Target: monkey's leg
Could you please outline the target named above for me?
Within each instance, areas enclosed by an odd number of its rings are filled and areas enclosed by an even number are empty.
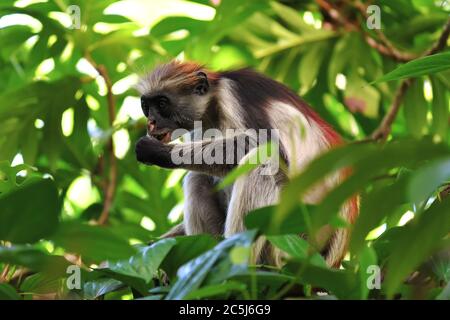
[[[213,177],[203,174],[195,172],[189,172],[185,177],[183,186],[185,198],[184,215],[184,228],[187,235],[192,235],[204,233],[207,233],[215,235],[222,235],[224,230],[225,216],[225,209],[222,205],[219,197],[219,193],[214,191],[215,182]]]
[[[234,184],[228,209],[225,226],[225,238],[245,230],[244,219],[247,213],[255,209],[273,204],[278,201],[280,191],[284,178],[280,172],[273,175],[264,175],[263,173],[267,172],[265,168],[261,166],[253,170],[246,176],[238,178]],[[277,252],[273,247],[268,244],[264,237],[260,237],[255,243],[252,249],[252,263],[263,263],[277,265],[281,265],[281,252]],[[241,162],[245,161],[247,157],[251,157],[253,151],[243,158]]]

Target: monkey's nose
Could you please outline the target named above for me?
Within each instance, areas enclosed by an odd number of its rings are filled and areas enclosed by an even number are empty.
[[[154,131],[156,127],[156,123],[155,120],[150,120],[149,118],[148,123],[148,132],[150,132]]]

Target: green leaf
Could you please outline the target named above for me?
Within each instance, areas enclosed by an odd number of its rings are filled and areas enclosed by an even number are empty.
[[[148,284],[153,278],[157,277],[157,272],[159,269],[161,263],[172,248],[176,243],[176,239],[163,239],[149,246],[138,248],[139,252],[126,261],[108,262],[108,269],[127,276],[143,279]]]
[[[443,288],[441,292],[436,298],[436,300],[450,300],[450,282],[448,282],[444,289]]]
[[[64,279],[59,276],[54,274],[44,273],[37,273],[30,276],[26,277],[20,287],[20,290],[28,294],[40,294],[55,293],[60,292],[62,288],[64,283]]]
[[[208,298],[220,295],[228,296],[232,293],[236,291],[241,292],[246,290],[246,285],[235,281],[228,281],[227,283],[221,284],[212,285],[200,288],[193,291],[189,293],[185,298],[186,300],[201,299]]]
[[[450,68],[450,52],[444,52],[421,58],[416,59],[400,66],[373,82],[376,83],[414,77],[418,77],[423,75],[427,75],[435,73],[446,70]]]
[[[331,292],[341,299],[355,299],[359,297],[359,287],[358,289],[359,282],[353,273],[348,270],[338,270],[312,264],[304,260],[297,261],[292,261],[285,267],[294,274],[300,274],[298,278],[301,283],[314,285],[313,286],[325,289]]]
[[[443,140],[445,140],[447,136],[449,121],[448,122],[450,112],[449,107],[448,92],[444,84],[436,77],[431,77],[431,81],[433,90],[432,113],[433,122],[432,129],[433,133],[439,136]]]
[[[258,270],[248,270],[248,271],[241,273],[230,278],[231,280],[235,280],[245,284],[249,288],[256,279],[258,288],[259,290],[272,289],[278,289],[283,285],[289,282],[296,281],[296,279],[292,276],[285,274],[274,272]]]
[[[113,279],[107,279],[103,278],[92,281],[86,282],[83,286],[83,294],[84,298],[89,300],[93,300],[105,294],[116,290],[122,287],[124,285],[120,281]]]
[[[301,59],[298,72],[299,76],[299,81],[301,85],[304,90],[308,90],[312,87],[314,80],[316,80],[319,71],[325,54],[328,50],[329,45],[325,42],[323,43],[319,42],[311,45],[309,49]]]
[[[0,283],[0,300],[20,300],[21,298],[15,289],[10,285],[6,283]]]
[[[217,240],[211,236],[206,234],[201,235],[175,237],[176,243],[172,248],[169,253],[162,262],[161,267],[166,273],[170,279],[174,278],[179,267],[191,260],[197,257],[203,253],[213,248],[217,244]]]
[[[298,235],[292,235],[270,236],[267,239],[275,246],[287,253],[292,257],[302,259],[306,258],[308,253],[308,248],[309,246],[307,242]]]
[[[433,160],[423,166],[413,173],[408,189],[408,194],[410,202],[419,202],[427,199],[433,192],[437,190],[439,186],[445,183],[450,177],[450,156],[448,157],[444,157],[439,159]]]
[[[424,135],[427,124],[427,118],[428,106],[427,102],[424,97],[423,86],[423,81],[418,78],[411,86],[408,90],[404,98],[404,106],[403,110],[405,117],[408,130],[411,135],[418,138]]]
[[[98,263],[104,260],[118,260],[128,258],[137,251],[124,239],[120,238],[105,227],[87,225],[75,222],[66,222],[61,224],[56,233],[52,236],[50,240],[54,241],[56,245],[60,246],[70,252],[81,254],[82,258],[90,260]]]
[[[236,246],[246,247],[250,246],[255,235],[255,231],[247,231],[235,235],[221,242],[212,249],[184,265],[178,271],[178,279],[175,283],[166,297],[167,300],[174,300],[183,299],[191,292],[199,288],[204,282],[209,274],[211,273],[208,284],[216,284],[228,278],[237,274],[244,269],[246,269],[246,264],[238,265],[232,265],[229,256],[229,252]]]
[[[14,246],[10,247],[0,247],[0,262],[22,266],[34,271],[39,271],[45,273],[57,275],[61,276],[66,274],[67,267],[71,264],[62,256],[49,255],[40,250],[27,246]]]
[[[383,185],[373,190],[362,198],[365,200],[362,202],[359,216],[354,226],[352,233],[350,249],[353,254],[358,254],[364,246],[366,235],[373,229],[379,225],[384,218],[394,213],[394,209],[406,201],[406,179],[402,179],[391,185]]]
[[[384,284],[388,296],[392,297],[396,290],[405,278],[428,257],[436,250],[438,244],[448,233],[450,229],[450,215],[447,213],[450,212],[450,197],[446,197],[441,203],[437,199],[431,207],[420,215],[420,219],[409,228],[405,228],[401,233],[395,242],[392,248],[391,258],[388,262],[388,267]],[[420,241],[411,241],[411,239],[420,239]]]
[[[313,27],[305,23],[301,16],[300,12],[286,5],[276,2],[271,2],[270,5],[277,15],[288,25],[294,29],[294,31],[301,32],[308,32],[315,31]]]
[[[271,223],[277,219],[277,206],[269,206],[256,209],[247,214],[245,218],[245,224],[248,229],[257,229],[264,234],[269,235],[295,234],[299,234],[307,231],[307,227],[306,220],[309,216],[309,212],[313,207],[303,205],[294,207],[292,210],[292,214],[289,214],[289,219],[284,219],[278,226]]]
[[[374,249],[366,246],[362,251],[359,257],[359,268],[358,272],[360,279],[360,299],[367,299],[370,290],[367,281],[369,277],[373,275],[373,273],[367,272],[370,270],[369,267],[374,266],[378,266],[377,256]],[[381,274],[380,276],[380,282],[381,280]]]
[[[370,181],[380,175],[386,174],[390,169],[402,166],[415,166],[422,161],[448,154],[448,148],[442,144],[435,144],[427,139],[420,140],[404,139],[398,141],[394,141],[382,146],[369,143],[347,145],[340,148],[336,148],[317,158],[299,175],[291,179],[282,192],[280,202],[272,221],[273,228],[277,228],[295,212],[293,208],[301,201],[303,195],[316,183],[334,171],[344,168],[352,168],[352,174],[338,186],[330,191],[325,198],[315,209],[311,217],[311,226],[313,233],[322,226],[329,223],[337,214],[341,205],[348,199],[368,185]]]
[[[16,243],[28,243],[35,242],[53,233],[58,224],[58,218],[61,208],[61,204],[55,184],[52,179],[33,179],[31,182],[24,183],[14,190],[10,192],[0,194],[0,239],[10,241]]]
[[[147,284],[142,278],[138,278],[125,275],[111,270],[107,268],[100,268],[98,269],[94,269],[93,273],[94,272],[100,277],[105,277],[119,281],[123,284],[128,286],[136,290],[141,295],[147,295],[150,288],[151,288],[151,284]]]

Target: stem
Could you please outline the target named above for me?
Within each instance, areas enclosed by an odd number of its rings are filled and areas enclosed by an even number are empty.
[[[105,198],[103,208],[98,220],[98,224],[102,225],[107,222],[114,197],[116,189],[117,179],[117,160],[114,151],[114,144],[112,134],[107,143],[109,154],[109,170],[107,182],[105,183],[104,198]],[[107,90],[107,102],[110,128],[113,128],[114,121],[116,116],[115,113],[115,98],[112,92],[112,82],[108,72],[104,65],[100,65],[95,62],[89,53],[85,53],[85,58],[93,65],[105,82]]]
[[[371,138],[374,140],[382,140],[382,141],[386,140],[391,131],[391,127],[396,118],[397,115],[400,109],[403,98],[406,93],[407,89],[410,87],[413,82],[411,79],[405,79],[401,84],[396,93],[392,104],[389,110],[386,114],[378,128],[372,133]]]

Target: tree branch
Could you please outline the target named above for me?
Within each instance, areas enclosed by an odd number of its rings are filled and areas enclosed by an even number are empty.
[[[363,30],[365,39],[369,46],[375,49],[383,55],[390,57],[397,61],[401,62],[405,62],[413,60],[419,57],[419,55],[411,53],[401,51],[398,49],[390,42],[382,31],[378,29],[374,29],[374,33],[375,32],[380,42],[372,38],[370,34],[364,29]],[[367,14],[367,10],[368,4],[361,3],[360,1],[355,1],[353,4],[355,8],[359,11],[366,21],[369,17]]]
[[[117,179],[117,160],[114,151],[114,144],[112,134],[108,141],[109,161],[109,170],[107,182],[104,189],[104,198],[105,198],[102,211],[97,222],[101,225],[105,224],[107,222],[114,197],[116,189]],[[109,120],[109,124],[112,129],[116,115],[115,112],[115,98],[112,92],[112,82],[108,72],[104,65],[98,65],[88,52],[84,57],[93,65],[105,82],[107,90],[107,101]]]
[[[378,128],[372,133],[371,138],[374,140],[380,140],[385,141],[389,134],[390,134],[392,125],[400,109],[403,98],[407,90],[411,85],[414,81],[411,79],[404,79],[401,83],[396,93],[393,101],[391,106],[382,121]],[[449,36],[450,32],[450,18],[446,24],[439,38],[435,44],[426,52],[421,56],[426,56],[434,54],[442,50],[446,47],[447,40]]]
[[[408,89],[414,81],[411,79],[405,79],[400,85],[395,95],[391,106],[377,129],[372,133],[371,138],[374,140],[382,140],[382,141],[386,140],[391,130],[391,127],[400,109],[403,98],[406,93]]]
[[[360,28],[360,26],[354,22],[348,20],[340,10],[325,0],[316,0],[317,4],[326,11],[332,19],[343,26],[347,31],[358,31],[362,32],[365,40],[368,45],[375,49],[383,55],[393,58],[397,61],[404,62],[412,60],[418,57],[417,55],[401,51],[394,47],[393,45],[380,30],[374,29],[379,41],[371,37],[371,36],[364,28]],[[368,19],[367,11],[367,5],[357,2],[353,4],[366,20]]]

